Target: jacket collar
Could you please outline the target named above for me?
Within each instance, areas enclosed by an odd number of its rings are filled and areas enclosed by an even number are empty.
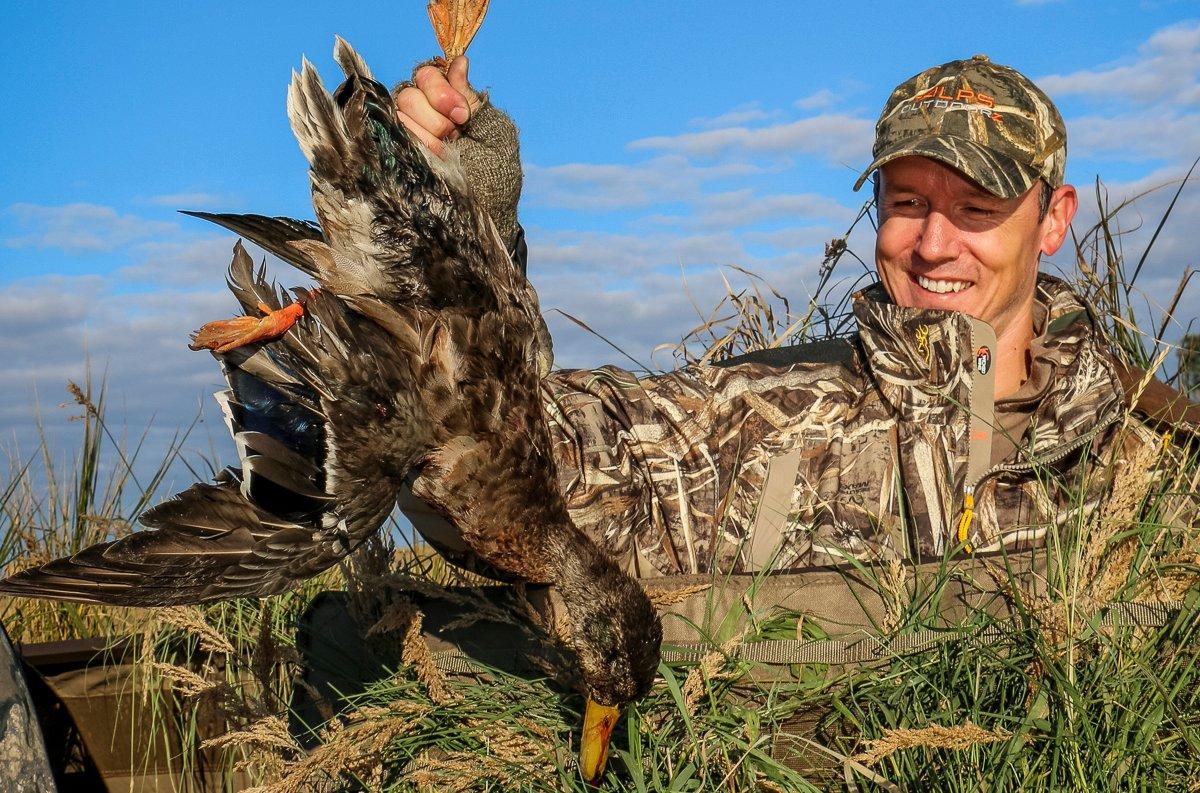
[[[879,282],[855,294],[853,306],[867,365],[885,401],[906,420],[945,423],[954,419],[957,405],[966,404],[971,388],[971,377],[978,349],[972,346],[972,319],[963,313],[942,310],[906,308],[894,304]]]
[[[942,310],[902,308],[893,303],[879,282],[855,294],[853,307],[868,368],[884,400],[905,420],[943,424],[962,420],[964,407],[991,415],[992,402],[981,406],[977,384],[986,354],[980,341],[983,323],[962,313]],[[1119,414],[1125,408],[1123,393],[1096,325],[1082,300],[1061,279],[1039,273],[1037,299],[1045,309],[1045,331],[1034,346],[1035,368],[1044,367],[1048,384],[1033,414],[1036,431],[1032,452],[1038,455],[1074,439],[1095,425]]]

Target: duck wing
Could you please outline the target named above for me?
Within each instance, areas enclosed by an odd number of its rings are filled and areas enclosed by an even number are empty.
[[[117,605],[148,606],[194,603],[237,596],[266,594],[286,588],[278,573],[296,559],[298,547],[311,544],[311,531],[279,518],[244,498],[237,469],[226,469],[213,484],[197,484],[141,516],[142,524],[163,528],[139,532],[117,541],[92,546],[75,555],[18,573],[0,583],[0,590],[7,594]]]
[[[151,529],[21,572],[0,582],[0,591],[11,594],[123,605],[166,605],[275,594],[331,566],[377,530],[391,512],[402,474],[430,443],[420,433],[419,402],[402,410],[396,397],[412,391],[411,361],[394,355],[395,339],[377,324],[364,320],[334,296],[318,294],[306,303],[307,314],[280,340],[218,355],[229,388],[215,394],[238,452],[239,466],[223,471],[212,484],[199,483],[142,514],[140,522]],[[276,309],[290,301],[266,281],[239,241],[229,273],[230,288],[246,308],[262,302]]]
[[[255,214],[212,213],[200,211],[181,210],[182,214],[212,222],[254,243],[283,260],[293,265],[315,278],[317,274],[308,258],[298,254],[297,242],[323,242],[324,236],[320,226],[312,221],[283,217],[273,217]]]

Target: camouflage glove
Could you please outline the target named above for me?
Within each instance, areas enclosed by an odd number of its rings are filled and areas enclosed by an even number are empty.
[[[455,144],[469,183],[477,199],[487,211],[505,243],[511,249],[516,240],[517,230],[517,208],[523,181],[519,152],[518,131],[510,117],[491,103],[486,92],[479,95],[482,104],[476,108],[462,129],[462,135]]]

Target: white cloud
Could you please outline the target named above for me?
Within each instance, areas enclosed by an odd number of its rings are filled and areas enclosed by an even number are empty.
[[[752,289],[754,284],[728,264],[746,268],[763,279],[758,285],[765,295],[773,288],[790,299],[793,312],[803,309],[823,257],[825,242],[844,231],[844,227],[815,225],[759,232],[726,230],[692,234],[612,234],[531,229],[530,276],[539,293],[556,345],[556,359],[561,366],[594,366],[605,361],[632,367],[601,340],[551,312],[557,307],[578,318],[641,362],[650,363],[651,351],[662,343],[674,343],[712,313],[727,292],[726,282],[735,290]],[[845,292],[863,271],[847,256],[837,273],[838,294]],[[870,247],[869,230],[853,235],[850,247],[864,251]],[[670,354],[658,355],[652,366],[670,367]],[[768,252],[750,250],[754,245],[775,249]]]
[[[834,227],[826,225],[788,227],[767,231],[749,231],[742,235],[744,240],[749,244],[766,246],[782,251],[823,250],[825,244],[844,232],[844,227]]]
[[[748,268],[784,294],[804,302],[823,256],[825,243],[843,232],[858,210],[820,193],[790,193],[736,186],[740,177],[802,168],[814,158],[858,162],[870,152],[874,121],[843,111],[810,113],[837,105],[838,95],[825,88],[794,102],[793,107],[808,112],[799,120],[751,101],[713,118],[695,119],[689,125],[703,130],[634,140],[626,148],[657,153],[647,160],[630,164],[575,164],[527,167],[528,195],[537,206],[576,210],[626,210],[634,216],[621,231],[529,228],[530,276],[539,292],[544,311],[560,307],[641,361],[649,362],[651,350],[665,342],[675,342],[717,307],[730,284],[735,290],[751,286],[731,266]],[[549,317],[560,365],[579,366],[611,361],[630,367],[605,342],[551,313]],[[655,366],[671,366],[671,356],[658,355]]]
[[[1036,82],[1052,97],[1077,95],[1108,102],[1130,102],[1141,105],[1162,103],[1169,107],[1193,107],[1200,102],[1200,21],[1187,21],[1158,31],[1139,47],[1137,57],[1091,69],[1085,69],[1062,75],[1049,75],[1038,78]]]
[[[837,102],[838,96],[832,91],[826,88],[823,88],[811,94],[796,100],[793,104],[797,109],[808,110],[821,109],[832,106]]]
[[[68,380],[83,383],[90,373],[97,386],[104,381],[110,426],[119,437],[127,426],[135,438],[149,424],[156,428],[147,439],[143,457],[151,467],[165,455],[171,434],[190,423],[203,399],[222,383],[217,366],[208,354],[187,350],[188,332],[210,319],[233,314],[236,304],[228,293],[166,290],[145,294],[121,293],[118,282],[93,275],[80,277],[53,276],[10,282],[0,294],[0,355],[5,361],[5,377],[0,379],[0,439],[7,450],[28,454],[37,446],[39,433],[45,432],[53,450],[77,448],[79,425],[67,420],[80,412],[65,390]],[[206,426],[220,428],[219,413],[204,399]],[[215,433],[226,462],[232,447]]]
[[[1103,178],[1106,161],[1149,170],[1137,179],[1106,180],[1103,185],[1108,212],[1131,200],[1110,224],[1118,231],[1117,249],[1129,277],[1145,252],[1185,173],[1200,151],[1200,22],[1188,21],[1156,31],[1130,57],[1068,74],[1043,77],[1037,81],[1052,97],[1078,96],[1093,110],[1067,119],[1070,152],[1069,173],[1078,172],[1078,158],[1088,158],[1088,165]],[[1171,299],[1184,268],[1200,268],[1193,236],[1200,223],[1200,174],[1193,174],[1148,254],[1133,291],[1144,325],[1158,327],[1163,306]],[[1168,338],[1177,338],[1190,319],[1200,315],[1200,282],[1194,281],[1182,298],[1175,323],[1167,329]],[[1096,223],[1099,213],[1092,188],[1081,184],[1081,209],[1074,226],[1080,235]],[[1074,251],[1065,251],[1056,257],[1065,270],[1074,269]]]
[[[221,207],[227,207],[234,202],[230,198],[217,194],[205,192],[181,192],[151,196],[145,199],[145,203],[158,206],[163,206],[176,209],[195,209]]]
[[[130,252],[138,261],[117,271],[117,277],[128,281],[149,282],[164,286],[182,287],[220,284],[231,258],[236,236],[226,234],[198,239],[176,239],[148,241],[131,247]],[[286,267],[280,275],[285,278],[291,275],[298,279],[300,275]],[[252,251],[257,252],[257,247],[250,246]],[[260,259],[261,253],[254,258]]]
[[[14,248],[59,249],[70,253],[101,252],[111,251],[131,242],[179,230],[177,223],[151,220],[133,215],[119,213],[111,207],[88,203],[76,203],[58,206],[50,206],[27,203],[17,203],[8,207],[5,212],[14,217],[24,233],[4,240],[6,247]]]
[[[1099,157],[1115,158],[1128,163],[1156,159],[1178,162],[1195,158],[1200,152],[1200,114],[1179,115],[1174,109],[1155,106],[1143,109],[1139,112],[1107,115],[1092,115],[1070,118],[1067,122],[1070,156]]]
[[[53,450],[75,448],[79,425],[66,420],[78,412],[64,389],[68,381],[83,382],[91,372],[94,381],[104,380],[112,427],[130,426],[135,434],[152,425],[142,457],[151,468],[165,455],[173,433],[190,423],[201,408],[204,430],[214,430],[204,446],[217,449],[226,463],[233,452],[210,394],[224,382],[210,354],[188,350],[189,333],[209,320],[236,315],[240,309],[223,284],[235,237],[225,234],[196,238],[186,235],[177,224],[152,221],[96,205],[40,206],[20,203],[10,210],[30,230],[25,238],[7,243],[60,249],[69,253],[106,251],[133,262],[110,275],[63,276],[51,275],[6,281],[0,293],[0,359],[5,360],[5,377],[0,379],[0,443],[10,454],[16,447],[28,455],[44,430]],[[287,283],[302,280],[297,272],[276,264],[270,273]]]
[[[713,157],[721,155],[815,155],[837,163],[856,163],[864,159],[864,153],[869,152],[874,134],[874,121],[842,112],[832,112],[759,128],[738,126],[712,130],[642,138],[629,144],[631,150],[658,150],[695,157]]]
[[[849,222],[857,211],[829,197],[814,193],[757,195],[750,189],[732,191],[706,195],[698,203],[695,214],[695,223],[701,227],[713,229],[735,229],[774,219],[809,220],[832,220]]]
[[[1150,170],[1140,177],[1123,181],[1108,179],[1102,184],[1109,213],[1127,201],[1132,201],[1110,223],[1118,233],[1116,252],[1121,256],[1127,277],[1132,276],[1185,173],[1200,150],[1200,22],[1188,21],[1157,31],[1128,57],[1093,68],[1039,78],[1037,82],[1054,98],[1077,96],[1092,110],[1067,119],[1070,152],[1069,173],[1078,172],[1078,158],[1089,158],[1088,164],[1103,177],[1105,162],[1118,162]],[[1184,269],[1200,267],[1193,238],[1200,221],[1200,174],[1193,174],[1148,254],[1132,293],[1144,326],[1158,328],[1164,306],[1170,301]],[[1200,314],[1200,282],[1194,281],[1182,297],[1175,322],[1167,328],[1168,338],[1177,338],[1190,319]],[[1081,209],[1074,226],[1080,235],[1096,223],[1099,213],[1091,186],[1082,184]],[[1074,269],[1074,251],[1064,251],[1056,258],[1065,271]]]
[[[526,186],[525,199],[530,204],[571,210],[615,210],[643,207],[658,203],[688,201],[699,198],[701,187],[708,182],[758,173],[765,169],[760,166],[743,163],[725,163],[707,166],[695,165],[679,154],[671,154],[634,164],[607,164],[575,163],[553,166],[525,165]]]
[[[662,233],[609,233],[589,231],[531,229],[529,233],[531,278],[534,273],[569,274],[589,279],[589,286],[601,289],[612,288],[615,281],[630,275],[636,275],[657,268],[670,268],[674,273],[682,266],[745,262],[749,255],[730,230],[694,234]]]
[[[688,126],[710,129],[738,125],[743,125],[775,120],[781,117],[781,111],[764,109],[760,102],[755,101],[739,105],[724,113],[714,117],[691,119]]]
[[[531,275],[543,298],[543,307],[562,306],[643,361],[656,344],[677,339],[698,320],[684,287],[682,268],[695,302],[707,311],[724,293],[718,265],[737,264],[761,274],[796,301],[803,300],[820,260],[824,242],[842,231],[856,210],[821,194],[782,194],[747,188],[733,189],[697,169],[735,163],[761,168],[779,167],[780,156],[804,155],[855,162],[871,148],[873,121],[836,109],[813,117],[766,123],[764,107],[751,102],[718,117],[693,123],[705,129],[636,140],[628,148],[661,153],[652,166],[592,166],[579,162],[552,175],[563,180],[555,193],[543,192],[542,199],[561,200],[560,207],[650,208],[657,204],[683,204],[640,214],[627,225],[634,231],[616,233],[531,229]],[[1190,60],[1199,26],[1182,25],[1152,35],[1132,60],[1038,81],[1053,95],[1085,95],[1111,80],[1118,97],[1105,112],[1090,111],[1068,118],[1073,163],[1159,161],[1154,173],[1137,181],[1109,186],[1115,201],[1158,182],[1180,178],[1200,148],[1200,123],[1184,102],[1198,83]],[[1200,222],[1200,187],[1187,191],[1154,246],[1138,284],[1147,305],[1168,301],[1183,267],[1200,267],[1190,233]],[[1147,196],[1121,214],[1127,265],[1133,267],[1171,196],[1168,189]],[[618,360],[610,348],[568,323],[551,319],[563,364],[579,365]],[[1179,317],[1195,316],[1200,308],[1200,279],[1181,301]],[[846,258],[836,274],[844,289],[865,273],[863,267]],[[823,91],[797,101],[802,110],[835,105],[833,92]],[[869,262],[872,232],[865,223],[850,246]],[[1179,68],[1194,75],[1166,86],[1144,77]],[[1075,226],[1081,231],[1095,220],[1088,189],[1081,190],[1084,207]],[[1140,92],[1136,104],[1120,99],[1123,91]],[[1066,250],[1057,259],[1071,270],[1074,257]]]
[[[1165,306],[1170,302],[1185,268],[1200,269],[1200,259],[1193,241],[1194,229],[1200,226],[1200,174],[1196,174],[1184,189],[1152,247],[1151,240],[1186,172],[1186,167],[1169,166],[1132,181],[1104,183],[1102,192],[1116,240],[1113,247],[1095,245],[1097,237],[1091,235],[1084,250],[1084,258],[1090,268],[1104,277],[1111,250],[1120,258],[1126,279],[1131,278],[1140,260],[1145,256],[1145,263],[1133,286],[1131,301],[1136,308],[1140,328],[1158,330]],[[1200,279],[1194,278],[1182,297],[1173,322],[1167,326],[1167,339],[1176,339],[1183,333],[1186,325],[1200,315]],[[1098,220],[1099,210],[1093,189],[1086,187],[1081,194],[1081,207],[1074,224],[1075,235],[1085,239]],[[1076,271],[1075,247],[1069,243],[1049,263],[1049,268],[1070,274]]]
[[[38,330],[44,327],[55,327],[80,321],[87,313],[89,305],[104,288],[104,279],[96,275],[78,277],[48,276],[34,282],[24,281],[8,283],[0,293],[0,343],[18,345],[24,333]]]
[[[585,322],[592,330],[610,341],[635,359],[652,368],[671,368],[670,354],[651,357],[658,344],[678,342],[685,333],[703,321],[702,317],[716,307],[725,290],[719,272],[714,268],[687,268],[670,273],[645,272],[631,285],[621,289],[588,288],[589,284],[581,284],[579,275],[538,278],[536,282],[556,346],[556,363],[568,367],[587,367],[609,362],[632,369],[631,361],[620,357],[602,340],[557,315],[552,309],[559,308]],[[730,272],[727,277],[738,287],[744,286],[742,275]]]

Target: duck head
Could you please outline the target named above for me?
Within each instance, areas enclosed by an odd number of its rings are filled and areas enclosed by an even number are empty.
[[[590,782],[601,773],[607,758],[609,737],[623,707],[647,694],[652,686],[659,661],[662,636],[661,620],[643,589],[595,547],[588,542],[581,553],[565,555],[556,586],[568,614],[574,648],[578,657],[587,699],[580,753],[581,772]]]

